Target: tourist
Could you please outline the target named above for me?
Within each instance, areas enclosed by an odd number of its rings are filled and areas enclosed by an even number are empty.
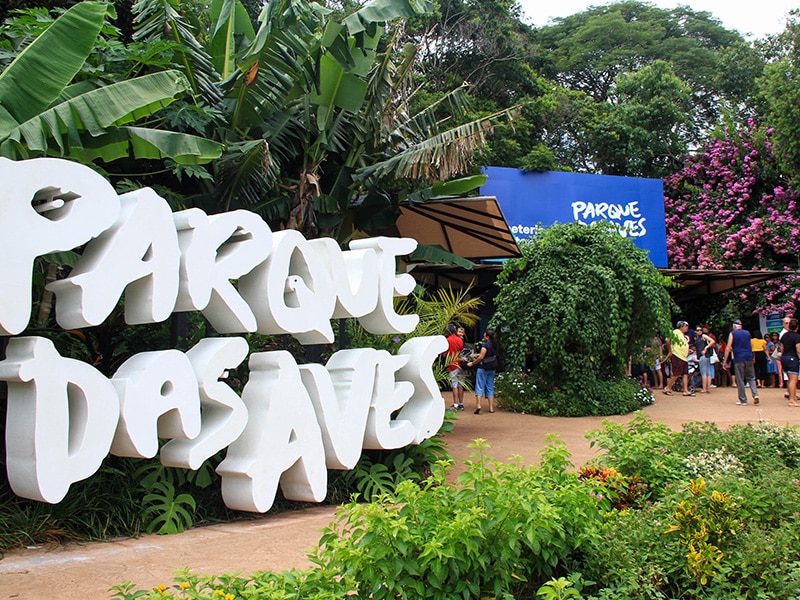
[[[788,405],[795,407],[800,406],[796,397],[798,379],[799,365],[800,361],[798,357],[800,354],[800,335],[798,332],[798,320],[793,318],[789,323],[789,330],[781,336],[781,357],[783,372],[787,374],[788,378]]]
[[[759,405],[759,397],[755,375],[754,364],[750,333],[742,328],[741,320],[735,319],[733,323],[733,331],[729,334],[728,341],[723,360],[724,365],[729,368],[728,358],[732,354],[738,398],[737,405],[747,405],[746,385],[750,386],[754,404]]]
[[[473,360],[468,363],[468,367],[477,366],[475,391],[476,395],[476,408],[474,412],[477,415],[481,414],[483,397],[487,397],[489,413],[494,413],[494,381],[498,362],[499,344],[497,336],[494,330],[487,329],[484,334],[482,343],[479,355]]]
[[[696,337],[693,346],[697,355],[701,380],[701,393],[710,393],[710,388],[713,376],[712,371],[713,367],[710,362],[716,343],[714,339],[708,335],[708,329],[704,332],[702,327],[695,327]]]
[[[684,396],[694,396],[695,394],[689,390],[688,369],[689,339],[686,334],[689,330],[689,326],[688,322],[682,320],[677,322],[676,328],[673,332],[673,339],[667,338],[666,343],[670,363],[671,373],[662,392],[666,395],[672,395],[672,388],[678,377],[682,378]]]
[[[448,366],[447,366],[453,397],[453,403],[449,410],[464,410],[463,400],[465,379],[466,374],[460,363],[462,352],[464,348],[464,329],[454,323],[450,323],[447,328],[448,338],[447,336],[448,348],[446,352]]]

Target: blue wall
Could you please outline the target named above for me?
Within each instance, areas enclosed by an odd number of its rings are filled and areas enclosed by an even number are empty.
[[[656,267],[667,267],[666,237],[663,188],[661,179],[653,179],[556,172],[527,172],[517,169],[497,167],[484,168],[488,178],[480,193],[487,196],[495,196],[514,236],[519,239],[531,237],[537,225],[548,226],[557,223],[579,222],[590,223],[603,218],[618,226],[621,235],[631,237],[636,246],[648,251],[650,258]]]

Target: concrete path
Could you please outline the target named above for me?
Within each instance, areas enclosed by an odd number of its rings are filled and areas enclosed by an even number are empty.
[[[310,566],[305,553],[319,541],[321,531],[332,519],[336,508],[325,506],[243,522],[198,528],[175,536],[144,536],[134,539],[19,550],[7,554],[0,562],[0,599],[47,599],[79,600],[109,598],[108,588],[129,579],[141,588],[172,583],[172,572],[187,566],[197,573],[249,572],[260,570],[280,571],[289,568]],[[474,399],[468,396],[466,411],[458,414],[453,434],[446,439],[458,467],[453,472],[453,478],[472,451],[468,446],[477,438],[486,439],[491,446],[490,454],[501,461],[518,454],[527,465],[536,463],[547,433],[557,433],[571,451],[574,465],[581,465],[597,454],[584,436],[586,431],[601,428],[602,418],[548,418],[497,411],[493,414],[473,415]],[[760,406],[736,406],[735,388],[719,388],[695,397],[665,396],[656,392],[656,404],[643,411],[652,419],[662,421],[676,430],[689,421],[713,421],[723,428],[735,423],[755,422],[762,419],[781,424],[800,424],[800,408],[789,408],[780,389],[762,389]],[[632,415],[612,417],[615,422],[626,422]]]

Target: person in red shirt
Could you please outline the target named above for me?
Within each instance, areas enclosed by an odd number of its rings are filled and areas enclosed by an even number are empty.
[[[447,352],[448,368],[448,372],[453,394],[453,404],[449,410],[464,410],[463,399],[464,391],[465,373],[460,364],[461,353],[464,348],[464,340],[465,332],[463,327],[459,326],[454,323],[450,323],[447,328],[448,338],[447,336],[448,348]]]

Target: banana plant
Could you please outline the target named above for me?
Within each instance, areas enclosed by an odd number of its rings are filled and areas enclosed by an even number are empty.
[[[68,10],[19,54],[0,75],[0,156],[17,159],[39,156],[58,156],[84,161],[99,159],[107,162],[129,156],[136,158],[170,158],[179,164],[201,164],[219,157],[222,152],[221,144],[205,138],[159,129],[135,126],[135,121],[152,115],[190,90],[187,79],[178,71],[159,72],[96,88],[84,85],[70,85],[94,46],[109,10],[109,5],[101,2],[88,1],[77,4]]]

